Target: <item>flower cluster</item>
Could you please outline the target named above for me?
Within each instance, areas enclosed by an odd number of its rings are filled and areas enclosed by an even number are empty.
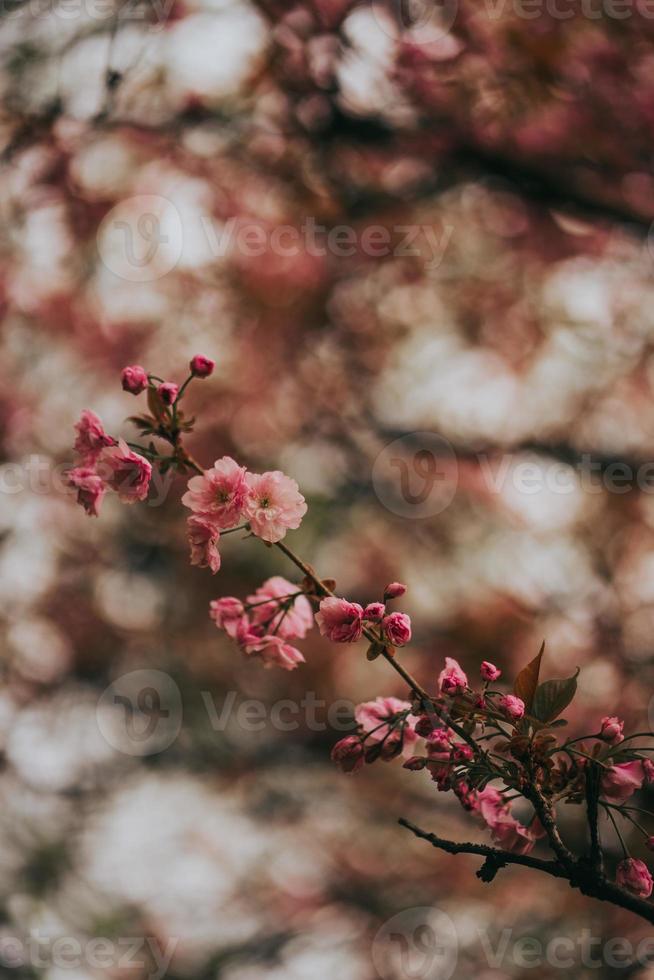
[[[77,491],[77,500],[90,516],[98,516],[100,506],[107,490],[115,491],[123,503],[133,503],[147,498],[152,469],[150,462],[142,456],[130,449],[123,439],[117,440],[105,433],[101,420],[91,411],[85,410],[75,427],[77,434],[74,447],[78,457],[78,464],[68,472],[69,485]]]
[[[302,591],[281,576],[275,576],[266,580],[244,603],[234,597],[226,597],[214,600],[210,605],[210,614],[217,627],[224,630],[238,645],[244,654],[258,656],[267,668],[276,665],[290,671],[304,661],[304,656],[288,641],[304,638],[307,632],[313,625],[313,615],[310,603]]]
[[[411,618],[403,612],[387,612],[386,602],[405,593],[406,587],[400,583],[393,583],[384,590],[384,602],[373,602],[363,607],[358,603],[334,596],[330,596],[322,600],[316,618],[321,634],[336,643],[350,643],[359,640],[363,632],[380,649],[390,650],[403,646],[411,640]]]
[[[221,532],[235,530],[241,526],[270,544],[281,540],[288,530],[298,528],[308,507],[295,480],[278,471],[257,474],[249,472],[230,457],[226,456],[214,462],[213,467],[190,479],[187,491],[182,498],[182,503],[193,512],[188,521],[188,531],[191,548],[191,564],[209,568],[215,573],[220,567],[218,544]]]

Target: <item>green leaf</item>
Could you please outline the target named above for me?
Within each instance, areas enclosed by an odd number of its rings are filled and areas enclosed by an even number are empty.
[[[577,686],[577,678],[580,670],[578,667],[575,674],[569,678],[548,680],[539,685],[536,691],[531,712],[541,721],[547,723],[553,722],[571,702],[576,694]]]
[[[544,652],[545,643],[544,640],[538,654],[517,676],[514,685],[514,694],[520,698],[524,703],[528,712],[532,711],[531,710],[538,685],[542,657]]]

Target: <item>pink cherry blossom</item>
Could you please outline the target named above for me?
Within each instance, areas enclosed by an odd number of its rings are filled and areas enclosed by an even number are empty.
[[[216,363],[211,359],[201,354],[196,354],[191,360],[189,365],[191,373],[198,379],[204,379],[210,376],[213,372]]]
[[[243,603],[238,599],[234,597],[224,597],[210,602],[210,616],[214,621],[217,627],[225,630],[229,636],[235,639],[240,629],[247,628],[249,621],[247,616],[245,615]]]
[[[194,512],[210,519],[218,529],[225,529],[237,524],[243,515],[248,491],[246,481],[246,469],[230,457],[225,456],[215,462],[213,467],[202,474],[192,477],[188,483],[188,489],[182,498],[182,504]]]
[[[441,672],[438,679],[439,690],[443,694],[449,696],[454,696],[465,691],[468,685],[467,677],[457,661],[449,657],[445,657],[445,667]]]
[[[101,421],[97,415],[86,408],[82,413],[80,418],[74,427],[77,433],[74,448],[81,458],[85,466],[90,466],[95,463],[103,450],[108,447],[116,445],[116,440],[105,432]]]
[[[520,854],[527,854],[532,850],[537,838],[543,834],[540,827],[529,828],[521,824],[511,815],[509,805],[505,802],[501,793],[496,789],[490,786],[477,793],[476,800],[474,806],[478,811],[490,830],[493,841],[504,849]]]
[[[438,728],[429,733],[426,741],[427,745],[427,750],[429,754],[436,754],[445,752],[449,755],[451,748],[451,734],[448,729]]]
[[[382,740],[387,737],[391,729],[390,724],[398,714],[410,711],[411,707],[410,703],[391,696],[392,697],[379,697],[372,701],[361,703],[355,709],[355,718],[358,724],[364,732],[368,733],[369,738],[373,740]],[[415,724],[417,720],[414,715],[408,714],[404,729],[404,743],[412,744],[419,738],[415,733]]]
[[[382,628],[384,633],[393,645],[398,646],[402,646],[411,640],[411,622],[410,618],[407,614],[399,612],[394,612],[384,617],[382,624]]]
[[[601,780],[601,789],[602,795],[606,800],[619,804],[626,802],[642,785],[645,777],[643,766],[641,760],[635,760],[630,762],[614,765],[608,771],[604,771]]]
[[[505,695],[499,698],[498,703],[510,720],[516,721],[522,718],[525,712],[525,704],[519,697],[512,695]]]
[[[392,582],[385,587],[384,592],[384,599],[389,600],[400,597],[406,593],[407,587],[403,583],[397,582]]]
[[[98,516],[100,505],[106,491],[105,483],[92,467],[77,467],[69,471],[67,475],[69,484],[77,490],[77,501],[85,510],[89,516]]]
[[[124,368],[121,375],[122,389],[134,395],[138,395],[148,387],[148,374],[142,366],[138,365],[131,365]]]
[[[642,898],[647,898],[651,895],[654,885],[654,881],[647,867],[643,861],[631,858],[627,858],[618,865],[616,872],[616,880],[617,884],[634,894]]]
[[[501,671],[493,664],[485,660],[481,665],[480,671],[482,679],[487,682],[493,682],[501,677]]]
[[[319,627],[321,635],[325,636],[335,642],[346,643],[355,642],[361,636],[363,625],[362,621],[363,609],[358,603],[353,603],[343,598],[329,597],[321,601],[319,611],[315,617]]]
[[[218,550],[218,545],[220,534],[214,524],[202,516],[193,515],[188,518],[187,524],[189,545],[191,550],[190,558],[191,564],[202,568],[209,567],[214,574],[219,570],[221,563],[221,557]]]
[[[299,491],[297,482],[280,471],[271,471],[260,474],[248,473],[246,478],[248,489],[246,508],[247,518],[253,533],[269,543],[279,542],[289,529],[297,529],[307,509],[305,499]]]
[[[600,732],[600,737],[605,741],[612,745],[618,744],[624,740],[623,730],[625,723],[615,716],[607,716],[601,719]]]
[[[250,631],[239,631],[236,636],[245,653],[257,655],[262,661],[265,667],[278,666],[287,670],[291,670],[297,667],[300,663],[304,663],[305,659],[301,652],[291,645],[278,635],[266,634],[259,636]]]
[[[274,630],[277,635],[287,639],[304,638],[308,630],[312,628],[314,619],[310,603],[304,595],[296,595],[299,591],[298,587],[281,576],[273,576],[264,582],[253,595],[248,596],[247,602],[255,606],[248,612],[252,624],[265,625],[267,630]],[[289,608],[285,612],[283,599],[295,595]],[[268,598],[271,602],[264,602]]]
[[[364,764],[364,750],[359,738],[355,736],[347,736],[336,743],[333,747],[331,753],[331,759],[344,773],[353,774],[362,768]]]
[[[129,449],[124,440],[120,440],[117,446],[111,447],[103,452],[99,462],[102,466],[102,471],[106,484],[117,493],[121,501],[129,504],[143,500],[147,497],[152,469],[150,462],[143,457]]]

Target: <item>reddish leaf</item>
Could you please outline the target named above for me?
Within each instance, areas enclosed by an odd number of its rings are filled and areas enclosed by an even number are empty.
[[[528,712],[530,712],[538,685],[541,663],[542,658],[545,646],[544,640],[538,654],[517,676],[514,685],[514,692],[524,703]]]

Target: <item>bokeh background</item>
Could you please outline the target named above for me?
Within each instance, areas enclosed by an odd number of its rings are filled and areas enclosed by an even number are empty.
[[[546,642],[550,677],[582,670],[572,729],[594,730],[601,715],[616,713],[646,729],[654,663],[654,250],[648,233],[653,216],[654,22],[646,4],[448,1],[443,4],[313,2],[5,0],[0,17],[1,262],[0,267],[0,610],[3,681],[0,693],[0,939],[109,938],[146,937],[174,954],[165,974],[174,980],[373,980],[375,935],[396,914],[433,905],[450,915],[459,937],[455,977],[500,980],[535,975],[511,954],[520,937],[644,937],[648,929],[632,916],[582,898],[560,883],[512,868],[487,887],[474,877],[475,861],[439,854],[396,825],[400,815],[457,840],[485,836],[428,778],[382,762],[349,779],[329,764],[329,748],[342,734],[326,711],[405,690],[383,663],[367,664],[361,648],[335,649],[313,634],[303,646],[307,664],[291,674],[246,662],[207,618],[208,600],[222,594],[248,595],[270,573],[293,574],[279,553],[226,538],[220,574],[189,568],[177,480],[155,504],[128,508],[108,499],[99,520],[89,520],[64,489],[75,421],[86,406],[121,433],[136,403],[120,390],[119,371],[131,362],[179,382],[197,350],[217,359],[216,373],[188,396],[200,420],[191,449],[206,464],[227,452],[254,469],[282,468],[301,483],[310,511],[289,542],[352,599],[371,602],[389,580],[405,580],[416,639],[402,657],[421,682],[432,687],[447,654],[474,672],[482,658],[497,662],[509,677]],[[124,752],[99,721],[97,703],[108,687],[136,670],[161,671],[180,698],[179,733],[166,749],[142,755]],[[56,980],[139,980],[153,975],[154,963],[65,966],[32,956],[13,964],[2,944],[2,976]],[[585,964],[578,956],[572,969],[541,964],[539,977],[651,977],[654,969]],[[309,692],[323,703],[313,724],[302,709],[294,731],[270,720],[279,699],[303,700]],[[350,229],[326,248],[312,248],[306,224]],[[414,467],[415,453],[429,450],[439,462],[433,493]],[[237,711],[250,698],[263,705],[263,727],[254,732]],[[440,980],[414,963],[413,973],[382,966],[383,980]],[[405,459],[416,506],[402,496],[397,458]],[[573,812],[562,814],[567,835],[582,847],[582,828]],[[258,229],[263,250],[234,240],[239,229]],[[387,246],[376,250],[364,242],[368,229],[386,229]],[[498,963],[489,958],[505,929],[512,940]],[[298,232],[291,246],[272,236],[278,227]]]

